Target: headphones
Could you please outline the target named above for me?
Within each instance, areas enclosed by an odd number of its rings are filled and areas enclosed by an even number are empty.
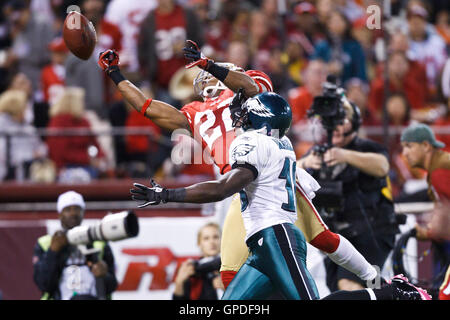
[[[352,132],[358,132],[359,129],[362,124],[362,121],[361,112],[359,108],[355,103],[351,102],[349,102],[353,109],[353,115],[351,120],[352,128]]]

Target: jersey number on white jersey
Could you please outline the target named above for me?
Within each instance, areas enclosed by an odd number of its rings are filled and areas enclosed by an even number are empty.
[[[285,187],[287,192],[288,198],[288,202],[282,204],[282,209],[292,212],[296,211],[294,199],[295,191],[295,186],[296,166],[296,162],[286,157],[284,163],[283,168],[279,176],[280,179],[285,179],[286,181]]]
[[[288,198],[288,202],[282,204],[281,208],[287,211],[294,212],[296,211],[295,202],[295,183],[294,185],[296,174],[296,162],[286,157],[282,170],[278,178],[286,180],[285,188],[286,188]],[[245,190],[240,191],[241,208],[241,212],[245,211],[248,205],[248,197]]]

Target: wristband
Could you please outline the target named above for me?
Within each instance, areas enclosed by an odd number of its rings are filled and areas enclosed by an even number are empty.
[[[205,69],[208,72],[216,78],[221,81],[224,82],[224,81],[228,74],[230,70],[224,67],[220,66],[216,64],[211,60],[209,60],[207,65]]]
[[[140,111],[141,114],[145,116],[146,111],[150,105],[152,101],[152,100],[150,97],[149,100],[148,98],[142,107]]]
[[[186,189],[184,188],[178,188],[176,189],[167,189],[168,192],[165,195],[165,199],[161,200],[165,203],[168,202],[183,202],[185,198],[186,193]]]
[[[107,74],[109,75],[109,76],[114,82],[117,86],[121,81],[123,81],[127,79],[121,74],[120,69],[116,66],[112,66],[114,67],[110,67]]]

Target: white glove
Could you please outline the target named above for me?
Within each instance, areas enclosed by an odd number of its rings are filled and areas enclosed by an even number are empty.
[[[297,168],[296,171],[297,179],[301,187],[306,194],[310,201],[311,200],[316,196],[315,191],[319,190],[321,187],[319,183],[307,172],[303,169],[301,168]]]

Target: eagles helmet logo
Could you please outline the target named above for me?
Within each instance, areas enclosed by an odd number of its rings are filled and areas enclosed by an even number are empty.
[[[249,99],[246,105],[248,112],[251,112],[259,116],[264,117],[271,117],[275,116],[269,109],[264,106],[259,99]]]
[[[240,144],[233,149],[232,154],[232,156],[235,160],[237,157],[241,157],[245,156],[252,151],[256,147],[255,145],[247,144]]]

